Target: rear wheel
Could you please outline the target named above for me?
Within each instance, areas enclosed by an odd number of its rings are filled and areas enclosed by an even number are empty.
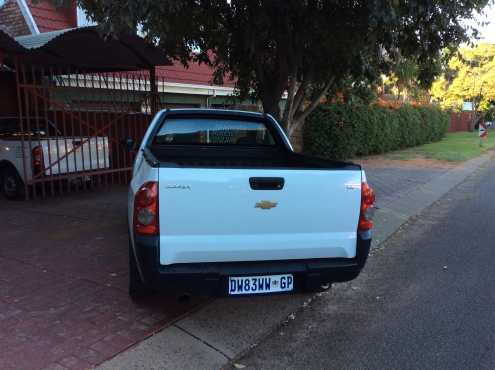
[[[14,168],[10,168],[6,167],[1,173],[1,178],[2,190],[4,194],[7,199],[20,199],[24,197],[25,193],[24,183],[18,173]]]
[[[144,298],[153,294],[153,290],[148,287],[141,279],[131,243],[129,241],[129,294],[132,300],[139,300]]]

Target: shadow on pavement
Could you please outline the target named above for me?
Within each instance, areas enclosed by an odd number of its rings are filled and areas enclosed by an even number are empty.
[[[0,198],[0,349],[0,369],[7,370],[54,368],[61,369],[83,369],[94,366],[111,357],[179,318],[207,303],[207,300],[193,299],[181,302],[172,298],[157,297],[138,304],[131,301],[127,294],[127,270],[128,262],[126,213],[127,209],[127,188],[113,188],[110,190],[68,195],[60,198],[25,202],[12,202]]]

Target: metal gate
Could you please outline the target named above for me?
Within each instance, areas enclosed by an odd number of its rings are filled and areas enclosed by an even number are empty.
[[[75,69],[28,65],[17,63],[16,68],[20,134],[18,136],[22,144],[22,156],[26,199],[90,189],[94,187],[128,183],[136,150],[151,119],[151,114],[158,109],[157,103],[154,75],[148,71],[90,73]]]

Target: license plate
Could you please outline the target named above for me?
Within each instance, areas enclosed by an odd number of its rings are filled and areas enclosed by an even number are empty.
[[[291,291],[294,289],[294,279],[292,274],[286,274],[282,275],[249,276],[235,277],[229,277],[228,288],[228,295],[254,294],[260,294],[280,292]]]

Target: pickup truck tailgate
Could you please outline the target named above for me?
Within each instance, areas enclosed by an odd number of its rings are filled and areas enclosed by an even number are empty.
[[[277,260],[320,258],[353,258],[356,252],[357,227],[360,208],[361,171],[353,169],[231,169],[194,168],[162,168],[159,171],[160,264],[237,261]],[[252,178],[259,180],[267,179],[270,188],[270,178],[283,179],[283,187],[278,190],[255,190],[250,183]]]
[[[56,175],[109,168],[109,145],[107,137],[61,137],[57,138],[51,138],[42,140],[45,175]]]

